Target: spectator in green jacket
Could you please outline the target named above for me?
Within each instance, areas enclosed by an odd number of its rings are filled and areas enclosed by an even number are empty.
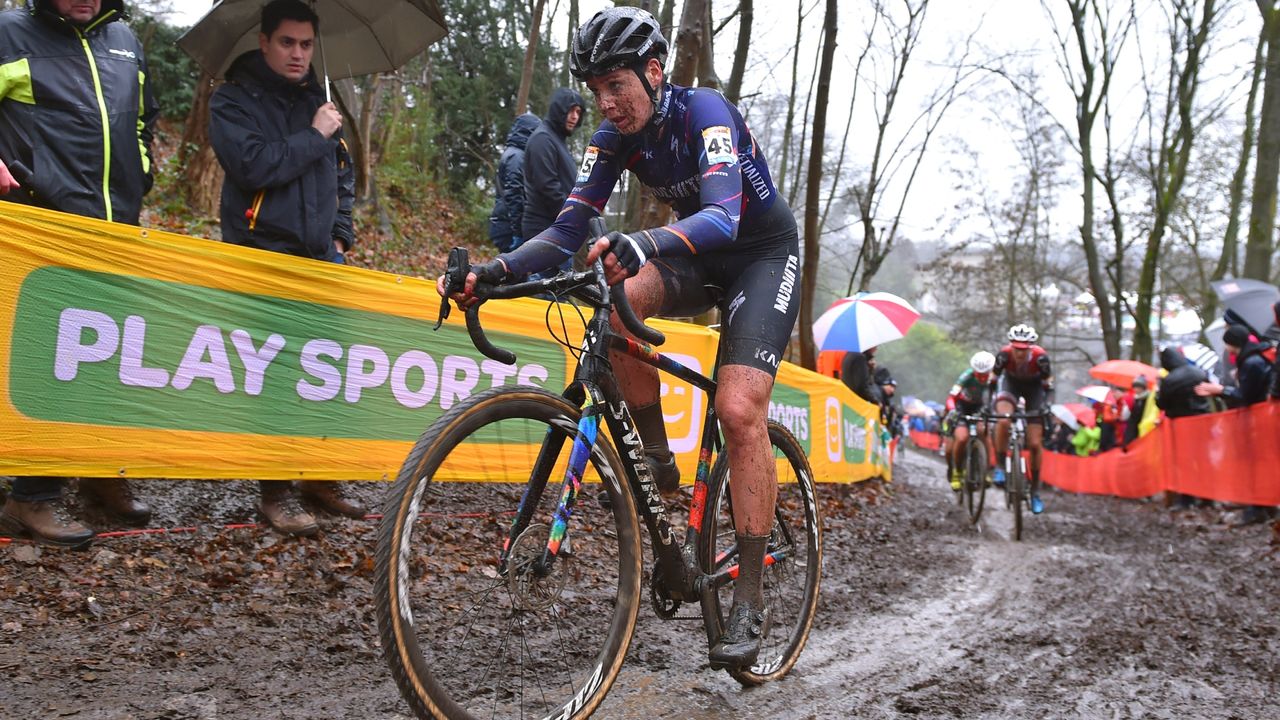
[[[1092,427],[1082,424],[1073,437],[1071,442],[1077,456],[1086,457],[1095,454],[1098,450],[1100,445],[1102,430],[1099,426]]]
[[[158,113],[141,44],[123,20],[123,0],[29,0],[26,7],[0,13],[0,198],[94,218],[137,225],[143,198],[152,185],[151,143],[153,122]],[[17,477],[0,515],[0,529],[25,535],[42,544],[77,548],[88,547],[95,535],[91,529],[66,515],[62,505],[63,477]],[[82,479],[81,494],[95,496],[106,509],[133,524],[145,525],[150,520],[151,508],[136,498],[124,478]]]

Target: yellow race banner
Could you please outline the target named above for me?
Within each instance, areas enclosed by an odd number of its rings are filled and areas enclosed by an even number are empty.
[[[474,350],[459,312],[433,331],[440,303],[432,281],[309,260],[144,228],[127,226],[0,202],[0,241],[6,261],[0,269],[0,293],[7,309],[0,317],[0,474],[190,478],[375,480],[393,478],[415,439],[445,411],[477,392],[500,385],[527,384],[559,393],[573,377],[574,357],[547,329],[548,302],[531,299],[493,303],[482,310],[484,325],[494,343],[517,354],[514,365],[499,364]],[[805,447],[819,481],[845,482],[890,475],[887,439],[875,409],[834,380],[783,363],[770,407],[770,416],[790,428]],[[663,375],[663,407],[671,441],[686,477],[693,477],[706,395],[681,380]],[[718,339],[713,331],[699,326],[654,320],[669,340],[660,351],[701,372],[710,372]],[[581,341],[582,322],[570,308],[566,341],[575,348]]]

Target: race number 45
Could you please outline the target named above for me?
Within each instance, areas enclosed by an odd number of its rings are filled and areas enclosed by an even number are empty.
[[[715,126],[702,129],[702,136],[708,164],[734,164],[736,160],[736,149],[732,140],[732,136],[729,128],[725,126]]]

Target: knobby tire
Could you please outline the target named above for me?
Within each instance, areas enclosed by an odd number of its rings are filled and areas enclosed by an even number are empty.
[[[768,428],[770,441],[778,469],[778,494],[768,552],[784,554],[786,558],[765,567],[764,574],[764,596],[771,613],[771,630],[763,642],[759,658],[751,668],[732,668],[727,671],[742,685],[753,686],[784,677],[795,664],[807,641],[817,606],[822,560],[822,532],[813,474],[802,446],[783,426],[771,421]],[[698,552],[702,566],[713,571],[734,565],[737,561],[729,477],[729,447],[718,456],[710,474],[708,494]],[[703,598],[703,616],[710,637],[720,637],[732,602],[733,582]]]
[[[641,590],[641,543],[635,508],[620,459],[600,428],[568,526],[567,541],[547,578],[529,569],[546,543],[581,411],[564,399],[536,388],[506,387],[479,394],[450,409],[419,438],[403,466],[385,508],[378,540],[375,585],[376,613],[383,652],[399,690],[418,718],[461,720],[502,717],[585,718],[595,712],[618,675],[635,630]],[[553,466],[527,530],[518,538],[510,567],[499,569],[499,558],[544,438],[560,449]],[[603,483],[615,511],[603,509],[595,498]]]

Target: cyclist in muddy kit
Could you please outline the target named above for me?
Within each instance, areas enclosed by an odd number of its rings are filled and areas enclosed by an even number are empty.
[[[570,59],[571,74],[586,83],[604,119],[586,149],[575,185],[553,225],[512,252],[475,268],[467,280],[463,303],[478,279],[492,284],[559,265],[588,239],[588,221],[601,213],[623,172],[628,170],[679,218],[673,223],[632,233],[612,232],[591,244],[588,263],[602,256],[610,283],[624,281],[626,295],[639,316],[698,314],[726,300],[721,329],[724,339],[715,408],[730,452],[731,487],[740,567],[725,633],[709,652],[715,667],[743,667],[754,663],[769,625],[761,578],[777,491],[776,470],[767,431],[768,404],[775,376],[799,311],[798,231],[790,209],[774,188],[764,156],[737,109],[715,90],[666,84],[663,69],[669,46],[651,14],[631,7],[612,7],[599,12],[576,31]],[[656,369],[614,352],[612,362],[645,444],[646,461],[665,492],[677,490],[680,477],[666,440]],[[615,315],[614,329],[624,332]]]
[[[978,415],[985,406],[992,378],[991,374],[996,362],[995,356],[986,351],[979,351],[972,356],[969,367],[958,377],[946,400],[948,436],[947,458],[949,465],[949,483],[953,491],[961,491],[967,446],[970,440],[968,427],[963,420],[964,415]],[[978,425],[979,437],[978,441],[990,444],[984,422]]]
[[[1008,332],[1008,344],[997,353],[993,372],[998,381],[997,391],[994,400],[996,414],[1009,414],[1015,411],[1019,399],[1024,400],[1026,414],[1047,413],[1051,401],[1052,377],[1050,359],[1046,351],[1036,343],[1039,335],[1034,328],[1025,324],[1011,326]],[[1031,491],[1030,506],[1033,513],[1038,514],[1043,511],[1043,503],[1039,495],[1041,458],[1043,453],[1043,422],[1028,421],[1026,427],[1027,447],[1030,451],[1031,469]],[[996,431],[997,466],[993,474],[993,483],[1002,487],[1005,481],[1002,462],[1008,451],[1010,432],[1010,419],[998,420]]]

